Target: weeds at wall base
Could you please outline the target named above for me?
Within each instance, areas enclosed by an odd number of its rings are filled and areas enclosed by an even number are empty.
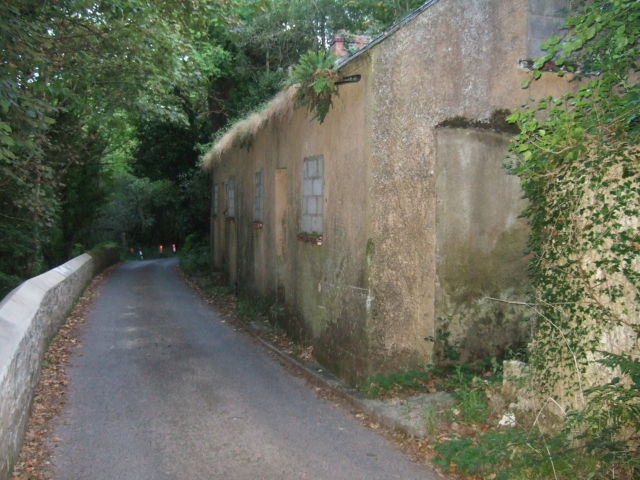
[[[459,364],[440,367],[428,366],[410,371],[372,377],[361,389],[370,398],[435,392],[444,390],[453,392],[455,404],[440,410],[435,404],[424,409],[424,425],[431,440],[427,447],[436,455],[432,462],[446,472],[451,472],[463,478],[511,479],[604,479],[615,478],[623,480],[637,478],[637,451],[623,453],[622,445],[609,445],[605,439],[583,439],[584,443],[577,447],[574,441],[577,436],[576,430],[566,429],[558,434],[543,434],[535,425],[538,420],[534,414],[515,411],[516,427],[497,427],[504,411],[492,406],[485,394],[485,389],[502,384],[502,375],[496,359],[489,358],[472,365]],[[261,335],[288,354],[311,361],[312,348],[292,341],[275,327],[285,314],[283,305],[266,298],[236,297],[234,287],[220,284],[220,278],[208,275],[199,282],[206,294],[213,298],[222,308],[249,323],[264,322],[274,329]]]
[[[180,264],[183,274],[187,277],[189,282],[215,305],[225,312],[227,317],[236,318],[256,331],[258,335],[269,343],[276,346],[284,353],[295,358],[300,363],[314,363],[313,348],[307,341],[291,338],[281,327],[287,315],[284,305],[274,297],[264,296],[249,296],[239,292],[236,287],[227,284],[224,276],[216,272],[210,272],[208,267],[204,273],[202,269],[195,269],[196,275],[191,274],[194,270],[185,271],[182,255]]]
[[[472,365],[458,364],[439,368],[430,366],[415,370],[371,377],[360,390],[371,398],[405,397],[444,390],[452,392],[455,402],[447,408],[433,404],[424,409],[424,426],[430,439],[429,446],[435,456],[432,462],[445,472],[453,473],[462,478],[519,480],[532,479],[637,479],[638,467],[638,448],[631,445],[612,442],[615,432],[592,429],[596,436],[586,437],[585,420],[594,416],[568,415],[565,428],[549,429],[546,424],[551,422],[552,413],[545,407],[542,411],[526,412],[518,409],[517,404],[499,405],[485,393],[500,390],[503,378],[501,372],[493,368],[493,363],[489,359]],[[513,426],[498,426],[507,414],[516,421]],[[621,416],[621,411],[609,406],[602,411],[618,411]],[[540,423],[545,424],[545,429],[539,428]],[[615,394],[621,400],[626,397]],[[619,384],[615,382],[608,390]],[[634,367],[626,364],[625,369]],[[610,400],[610,395],[603,400]]]

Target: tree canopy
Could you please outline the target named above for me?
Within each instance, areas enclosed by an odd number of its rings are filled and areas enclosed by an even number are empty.
[[[281,89],[289,67],[297,64],[303,52],[326,50],[330,38],[338,29],[375,33],[420,4],[417,0],[167,0],[59,0],[43,2],[34,0],[0,1],[0,41],[4,55],[0,63],[0,206],[0,293],[97,242],[120,239],[124,232],[133,242],[180,241],[189,233],[205,236],[209,228],[200,217],[208,206],[206,181],[196,168],[199,154],[216,132],[233,120],[251,111]],[[135,207],[145,220],[131,221]],[[166,203],[156,200],[159,190],[166,195]],[[144,202],[128,202],[125,198],[143,198]]]

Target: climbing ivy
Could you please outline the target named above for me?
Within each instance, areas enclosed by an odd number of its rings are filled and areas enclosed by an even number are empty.
[[[535,287],[532,303],[537,316],[532,358],[545,393],[563,398],[565,407],[586,407],[593,401],[597,386],[608,382],[618,364],[603,362],[609,369],[607,373],[599,360],[609,353],[627,353],[627,361],[638,363],[638,343],[640,299],[640,234],[638,228],[640,213],[640,127],[639,119],[640,87],[637,82],[640,27],[640,1],[595,0],[581,5],[565,20],[566,35],[553,37],[543,45],[547,53],[533,64],[533,79],[540,79],[546,70],[556,70],[558,75],[572,74],[580,85],[574,92],[526,104],[508,119],[521,128],[511,147],[515,159],[506,167],[519,178],[530,204],[525,213],[531,224],[530,248],[532,255],[530,267]],[[633,383],[625,372],[616,388],[627,390]],[[635,427],[626,432],[633,436],[640,428],[640,419],[635,418]]]
[[[332,105],[333,96],[338,96],[338,88],[336,84],[340,79],[339,73],[333,68],[337,59],[334,55],[322,51],[318,52],[310,51],[302,56],[299,63],[285,83],[285,89],[297,85],[295,96],[297,107],[308,106],[309,112],[313,114],[311,120],[318,119],[322,124]]]

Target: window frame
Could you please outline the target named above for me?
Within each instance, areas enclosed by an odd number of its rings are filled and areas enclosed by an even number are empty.
[[[219,183],[215,183],[214,185],[213,198],[213,214],[216,218],[219,214]]]
[[[301,223],[301,229],[303,233],[322,236],[324,228],[324,159],[323,155],[316,155],[303,158],[303,169]]]
[[[235,218],[235,200],[236,194],[235,183],[235,179],[232,175],[227,181],[226,204],[226,214],[228,218]]]
[[[264,167],[255,173],[254,196],[254,222],[262,224],[264,221],[264,209],[265,201],[264,194],[265,196],[264,179]]]

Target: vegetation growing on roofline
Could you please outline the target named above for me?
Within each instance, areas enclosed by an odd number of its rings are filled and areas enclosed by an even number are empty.
[[[338,96],[338,88],[336,84],[342,78],[334,68],[337,57],[322,51],[318,52],[310,51],[301,57],[300,62],[285,83],[285,89],[297,84],[295,96],[297,107],[307,106],[313,122],[316,118],[322,124],[333,104],[333,98]]]
[[[32,0],[0,1],[0,42],[4,54],[0,71],[0,237],[0,297],[28,277],[38,274],[103,241],[123,241],[133,248],[183,242],[188,234],[196,234],[202,242],[207,236],[207,181],[198,164],[198,158],[213,137],[280,91],[289,66],[295,65],[304,52],[326,50],[330,37],[339,29],[378,32],[422,1],[323,0],[312,2],[285,0],[191,0],[187,1],[61,0],[49,2]],[[251,133],[254,123],[242,133]]]

